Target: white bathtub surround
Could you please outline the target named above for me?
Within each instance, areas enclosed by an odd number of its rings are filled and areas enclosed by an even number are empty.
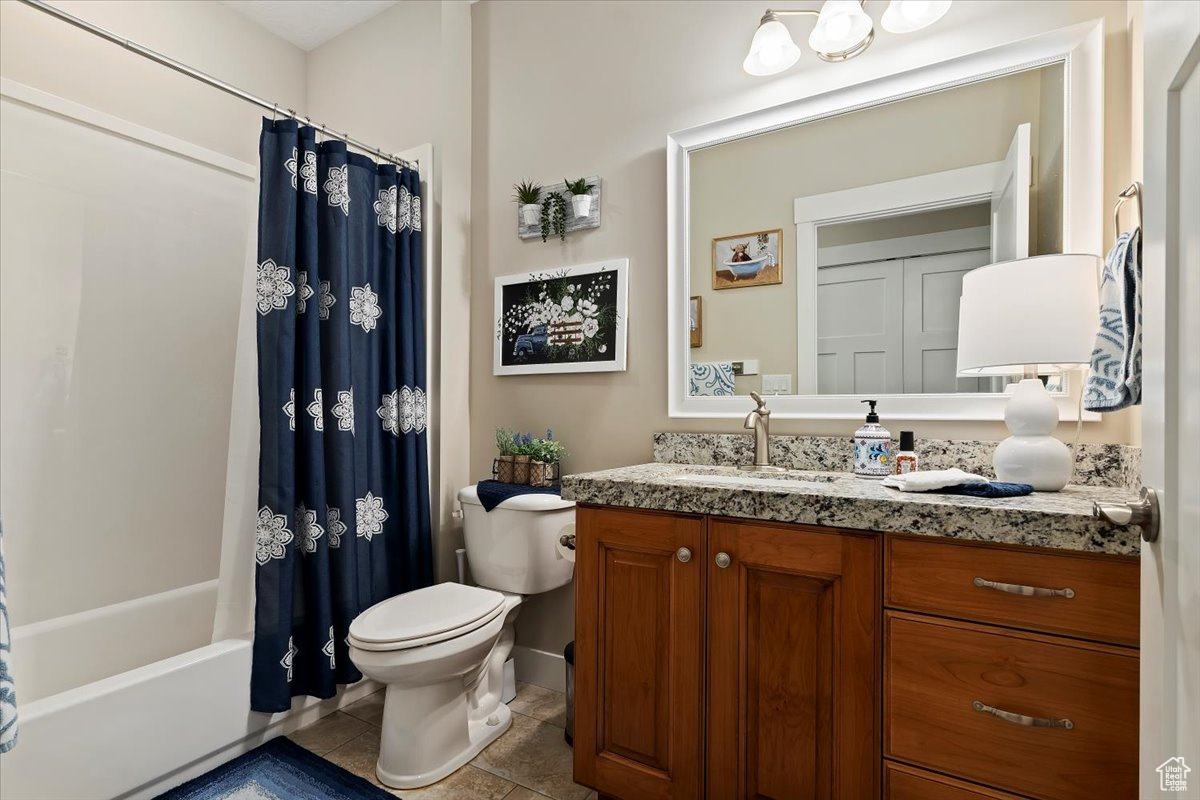
[[[5,755],[0,775],[0,796],[25,800],[75,800],[100,797],[141,800],[153,797],[275,737],[290,732],[377,690],[379,686],[367,680],[346,688],[333,701],[298,700],[289,713],[269,715],[249,713],[250,639],[229,639],[23,705],[20,747]],[[64,769],[64,753],[71,753],[70,769]]]

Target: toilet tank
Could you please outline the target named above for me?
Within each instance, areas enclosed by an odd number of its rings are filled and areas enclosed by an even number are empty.
[[[574,531],[575,503],[550,494],[520,495],[506,500],[489,512],[483,508],[473,485],[460,491],[458,497],[464,516],[464,539],[472,577],[482,587],[525,595],[546,592],[569,583],[573,574],[574,563],[563,557],[558,548],[560,534]]]

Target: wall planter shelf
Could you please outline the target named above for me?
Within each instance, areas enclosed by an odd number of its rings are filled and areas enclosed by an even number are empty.
[[[543,199],[552,194],[557,194],[562,197],[565,207],[565,230],[567,234],[580,230],[596,228],[600,227],[601,193],[601,179],[597,176],[587,176],[586,181],[594,187],[590,190],[591,203],[586,216],[575,216],[575,205],[563,182],[546,185],[542,190]],[[542,234],[540,221],[536,221],[532,224],[527,224],[519,206],[517,206],[517,225],[519,239],[540,239]]]

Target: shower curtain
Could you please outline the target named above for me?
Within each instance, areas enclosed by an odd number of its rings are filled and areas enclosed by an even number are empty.
[[[260,465],[256,552],[256,598],[251,704],[255,711],[284,712],[295,695],[333,696],[337,686],[362,678],[348,658],[347,629],[357,614],[385,598],[432,583],[428,473],[424,293],[419,176],[413,170],[377,164],[334,140],[317,144],[315,130],[295,122],[264,120],[260,146],[259,234],[256,296],[259,371]]]

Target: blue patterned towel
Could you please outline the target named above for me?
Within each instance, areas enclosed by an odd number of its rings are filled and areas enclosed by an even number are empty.
[[[1100,289],[1100,327],[1096,338],[1085,388],[1084,407],[1092,411],[1113,411],[1141,403],[1142,332],[1141,265],[1141,247],[1140,228],[1121,234],[1106,258]]]
[[[1023,496],[1030,494],[1034,491],[1032,485],[1027,484],[993,481],[982,483],[972,483],[946,487],[935,491],[942,493],[983,498],[999,498]]]
[[[692,362],[690,366],[689,385],[689,396],[734,396],[734,374],[732,362]]]
[[[527,494],[547,494],[560,495],[562,490],[558,487],[535,487],[527,485],[504,483],[493,480],[480,480],[476,486],[477,495],[486,511],[491,511],[502,502],[512,497]]]
[[[15,747],[17,736],[17,712],[15,688],[10,669],[11,639],[8,615],[5,597],[5,589],[3,545],[3,530],[0,524],[0,753],[4,753]]]

